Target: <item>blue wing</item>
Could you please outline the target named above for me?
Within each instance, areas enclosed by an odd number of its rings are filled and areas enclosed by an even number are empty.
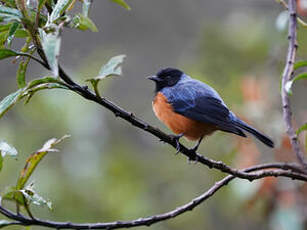
[[[189,118],[195,120],[215,125],[219,129],[224,131],[233,133],[237,134],[241,136],[246,136],[240,129],[236,127],[232,121],[232,114],[227,107],[221,98],[215,90],[209,86],[199,81],[190,79],[191,80],[178,84],[171,89],[166,89],[164,93],[166,94],[169,101],[172,105],[175,111],[176,112]]]

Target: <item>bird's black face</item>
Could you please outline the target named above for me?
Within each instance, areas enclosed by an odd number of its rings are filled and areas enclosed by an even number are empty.
[[[180,80],[183,73],[183,72],[177,69],[173,68],[168,68],[160,70],[156,75],[155,75],[148,78],[156,83],[156,87],[155,92],[159,92],[161,90],[165,87],[169,87],[173,86]]]

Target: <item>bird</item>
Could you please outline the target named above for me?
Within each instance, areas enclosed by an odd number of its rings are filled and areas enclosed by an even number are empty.
[[[210,135],[216,131],[221,131],[234,134],[243,137],[247,137],[245,131],[251,134],[267,146],[274,148],[274,143],[271,139],[243,121],[230,110],[228,108],[219,94],[212,87],[201,81],[194,79],[178,69],[169,67],[162,69],[152,76],[147,78],[155,82],[155,94],[152,105],[155,116],[170,129],[176,135],[170,135],[176,140],[178,153],[180,150],[179,139],[184,136],[187,140],[198,141],[196,145],[191,149],[196,152],[200,144],[204,137]]]

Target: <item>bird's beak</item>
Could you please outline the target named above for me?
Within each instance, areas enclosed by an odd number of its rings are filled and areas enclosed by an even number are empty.
[[[152,76],[147,77],[147,79],[157,82],[161,81],[161,79],[154,75]]]

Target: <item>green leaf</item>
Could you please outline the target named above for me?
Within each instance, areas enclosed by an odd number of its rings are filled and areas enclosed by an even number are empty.
[[[81,14],[78,14],[73,18],[72,23],[73,24],[72,26],[73,28],[77,28],[81,30],[86,30],[90,29],[93,32],[98,32],[98,30],[96,26],[93,21],[89,18]]]
[[[82,10],[82,14],[86,17],[88,17],[89,13],[89,10],[92,3],[92,0],[83,0]]]
[[[7,38],[8,35],[6,31],[4,32],[0,32],[0,49],[4,49],[5,48],[4,44],[5,45]],[[1,53],[0,55],[1,57]]]
[[[95,79],[99,79],[99,80],[103,79],[107,77],[114,76],[119,76],[122,74],[122,70],[121,65],[122,65],[124,60],[126,57],[126,55],[120,55],[113,57],[100,69],[99,74]]]
[[[11,8],[16,8],[16,5],[15,0],[5,0],[6,6],[13,7]]]
[[[24,89],[19,89],[19,90],[9,95],[3,99],[0,103],[0,118],[13,106],[21,99],[23,92],[24,94]]]
[[[296,70],[302,67],[307,67],[307,61],[299,61],[295,63],[294,66],[294,70]]]
[[[40,12],[40,11],[45,4],[47,0],[39,0],[38,9],[39,9],[38,12]]]
[[[128,10],[131,10],[130,6],[123,0],[111,0],[114,2]]]
[[[28,86],[29,89],[42,84],[51,83],[63,83],[57,79],[56,79],[53,77],[43,77],[45,78],[36,79],[30,82]]]
[[[31,81],[26,87],[22,88],[6,97],[1,101],[0,102],[0,118],[13,106],[20,100],[27,96],[28,96],[32,97],[34,93],[38,91],[43,89],[58,88],[67,89],[64,84],[60,81],[54,78],[50,77],[46,77],[46,78],[39,79]],[[22,79],[21,82],[22,84]]]
[[[29,156],[26,162],[26,164],[24,168],[21,172],[17,182],[16,189],[20,190],[24,188],[24,186],[35,169],[39,163],[48,152],[54,152],[59,150],[53,148],[55,145],[59,143],[70,136],[66,135],[59,139],[53,138],[47,141],[42,148],[37,151]]]
[[[296,133],[298,136],[301,132],[306,131],[307,131],[307,123],[306,123],[300,127],[296,132]]]
[[[34,189],[33,183],[32,183],[24,189],[20,190],[20,191],[24,196],[28,202],[28,203],[32,203],[39,206],[45,205],[46,206],[51,210],[52,210],[52,205],[51,201],[46,200],[37,193]]]
[[[12,46],[11,45],[11,43],[19,26],[19,23],[18,22],[14,22],[11,26],[9,30],[9,32],[7,40],[8,47]]]
[[[90,82],[92,85],[97,96],[99,96],[98,85],[99,81],[107,77],[114,76],[119,76],[122,74],[122,70],[121,66],[123,62],[126,57],[126,55],[120,55],[113,57],[103,66],[101,68],[97,77],[88,79],[86,81]]]
[[[55,31],[47,34],[44,30],[40,29],[39,28],[40,35],[42,42],[43,49],[49,64],[55,77],[59,76],[58,75],[58,59],[60,51],[61,38],[59,32],[59,28],[55,28]]]
[[[293,79],[293,83],[294,82],[301,79],[307,79],[307,73],[302,73],[300,74],[299,74]]]
[[[0,5],[0,18],[2,18],[5,22],[16,21],[21,22],[22,17],[23,17],[20,11],[16,9],[8,7],[7,7]]]
[[[49,89],[69,89],[66,86],[61,83],[62,84],[56,83],[45,83],[47,84],[42,84],[33,88],[30,89],[25,92],[24,96],[28,98],[26,100],[25,103],[26,105],[29,101],[34,95],[36,93],[39,91]]]
[[[43,77],[45,78],[36,79],[32,81],[29,83],[27,88],[30,89],[39,85],[49,83],[57,83],[62,84],[62,82],[57,79],[56,79],[52,77]]]
[[[27,59],[20,62],[19,67],[17,71],[17,83],[19,88],[24,88],[26,86],[26,82],[25,79],[27,67],[29,62],[31,58],[29,56]]]
[[[10,57],[16,56],[20,55],[18,53],[14,51],[9,49],[1,48],[0,51],[0,60]]]
[[[6,142],[0,141],[0,171],[2,170],[3,164],[3,158],[7,155],[13,156],[13,157],[17,156],[18,152],[17,151],[14,147],[12,147],[8,144]]]
[[[53,22],[61,16],[72,2],[72,0],[58,0],[57,3],[50,16],[50,22]]]
[[[295,81],[303,79],[307,79],[307,73],[300,73],[302,74],[298,74],[293,80],[291,80],[286,83],[285,88],[288,94],[291,95],[292,95],[292,88],[293,84]]]
[[[3,157],[7,155],[14,156],[14,157],[17,156],[18,153],[16,149],[5,142],[4,141],[0,141],[0,153],[2,156]]]
[[[10,187],[6,187],[5,191],[2,196],[3,201],[4,200],[8,200],[17,202],[17,204],[22,205],[24,206],[26,201],[22,193],[18,190],[17,190],[15,186],[8,186]]]
[[[29,35],[27,31],[23,29],[18,29],[15,33],[15,37],[18,38],[24,38],[29,37]]]
[[[11,23],[7,23],[9,24],[0,25],[0,32],[8,31],[10,28],[12,24]]]

